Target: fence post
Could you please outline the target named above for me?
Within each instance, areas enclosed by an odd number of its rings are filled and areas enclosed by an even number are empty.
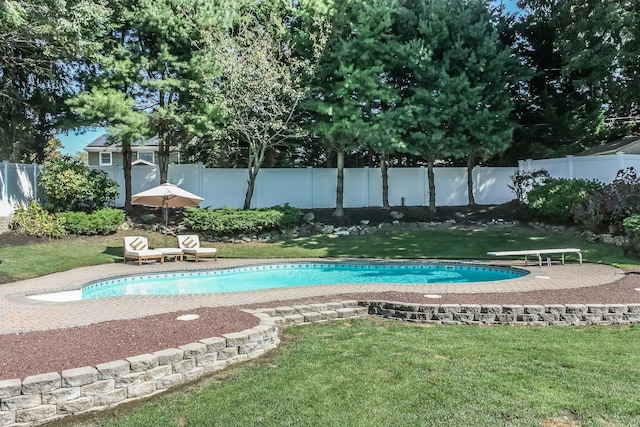
[[[33,173],[33,198],[34,200],[38,200],[38,184],[37,180],[38,174],[38,164],[36,163],[32,163]]]
[[[2,180],[3,184],[2,193],[0,193],[3,197],[7,197],[7,201],[9,197],[8,190],[8,171],[9,161],[4,159],[3,164],[3,169]]]
[[[567,155],[566,157],[567,163],[568,174],[569,173],[568,179],[574,179],[574,156],[572,155]]]
[[[365,198],[364,203],[365,207],[369,207],[370,202],[369,200],[370,180],[370,173],[369,166],[365,166],[364,169],[365,169],[364,173],[365,179]]]
[[[202,162],[198,162],[196,165],[196,174],[198,193],[201,197],[204,197],[204,166]]]
[[[419,171],[420,189],[422,196],[422,206],[427,206],[428,204],[428,187],[426,181],[427,177],[426,176],[426,167],[424,166],[420,166]]]
[[[313,167],[308,165],[307,170],[307,184],[308,198],[307,202],[309,209],[313,209],[314,207],[314,202],[313,198],[314,190],[314,185],[313,178],[314,174]]]

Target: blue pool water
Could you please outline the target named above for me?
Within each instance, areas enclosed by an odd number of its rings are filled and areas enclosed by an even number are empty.
[[[262,265],[228,269],[188,272],[178,272],[120,277],[89,284],[82,288],[82,300],[129,295],[174,295],[231,292],[329,284],[335,285],[346,284],[445,284],[503,280],[515,278],[528,274],[527,271],[504,267],[468,265],[444,263],[394,264],[299,263]]]

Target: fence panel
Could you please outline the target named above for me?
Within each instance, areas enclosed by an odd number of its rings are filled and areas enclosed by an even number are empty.
[[[511,176],[517,172],[518,168],[498,167],[478,167],[473,170],[474,184],[474,197],[477,204],[500,204],[512,200],[516,195],[507,187],[511,182]]]
[[[436,206],[455,206],[464,205],[468,204],[467,187],[466,168],[456,167],[448,167],[446,168],[438,168],[434,169],[435,179]]]
[[[287,203],[292,206],[303,208],[310,208],[310,202],[309,184],[310,180],[310,170],[306,169],[298,169],[269,168],[265,169],[261,169],[256,180],[256,186],[253,199],[251,204],[260,207],[268,207]]]
[[[336,197],[337,177],[337,173],[335,169],[318,169],[314,168],[312,171],[312,202],[310,208],[326,208],[335,207]]]
[[[17,164],[4,161],[0,165],[0,216],[8,216],[12,214],[15,206],[22,205],[27,205],[33,200],[38,200],[43,198],[38,189],[39,181],[40,166],[36,164]]]
[[[389,206],[421,206],[428,202],[428,188],[426,180],[426,168],[389,168]],[[378,194],[382,195],[381,179],[375,190]],[[381,203],[376,206],[382,206]]]

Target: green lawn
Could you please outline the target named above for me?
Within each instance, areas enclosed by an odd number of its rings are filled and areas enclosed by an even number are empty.
[[[588,242],[574,234],[531,232],[512,229],[485,229],[476,231],[461,230],[406,231],[353,236],[316,236],[273,243],[217,244],[221,257],[250,258],[294,258],[323,257],[449,259],[488,259],[486,251],[546,248],[555,247],[578,247],[583,249],[586,262],[614,264],[636,264],[636,262],[625,258],[620,248],[614,246]],[[71,239],[43,244],[5,247],[0,248],[0,275],[18,279],[24,279],[53,272],[64,271],[74,267],[122,261],[122,239],[108,236],[100,239]],[[162,235],[148,233],[151,246],[164,246]],[[170,237],[168,244],[178,245]]]
[[[160,396],[136,407],[92,416],[75,425],[132,426],[378,426],[388,425],[417,426],[636,426],[640,424],[640,402],[636,396],[640,383],[640,327],[527,327],[421,326],[394,321],[358,319],[288,328],[286,344],[267,357],[223,372],[192,385]]]

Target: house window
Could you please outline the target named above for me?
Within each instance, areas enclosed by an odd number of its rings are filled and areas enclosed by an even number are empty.
[[[102,165],[112,165],[112,153],[110,152],[101,152],[99,155],[99,164]]]
[[[143,160],[152,164],[155,164],[154,157],[154,152],[138,152],[138,160]]]

